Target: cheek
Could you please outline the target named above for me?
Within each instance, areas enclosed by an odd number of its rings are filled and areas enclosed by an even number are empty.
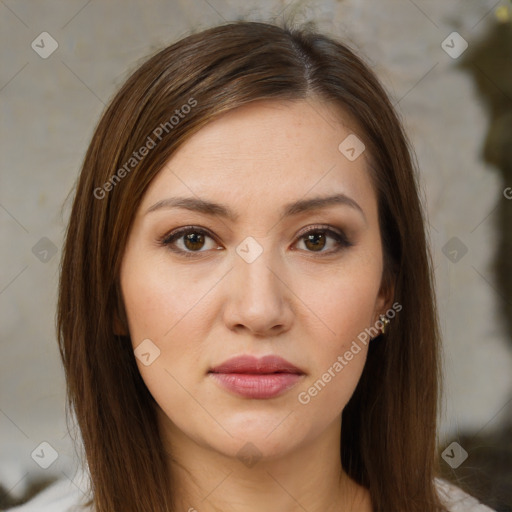
[[[319,276],[314,287],[308,290],[305,286],[298,291],[299,297],[306,297],[308,321],[303,324],[308,325],[310,330],[307,337],[314,345],[307,348],[314,371],[299,391],[298,403],[324,414],[329,410],[333,418],[340,413],[350,398],[359,380],[365,364],[370,336],[364,331],[373,325],[381,275],[379,265],[352,267],[350,272],[340,271],[334,279],[332,275]]]
[[[123,295],[133,347],[137,347],[142,341],[149,338],[160,349],[160,355],[149,367],[137,360],[138,367],[145,384],[167,417],[182,429],[202,432],[205,424],[212,429],[218,428],[190,396],[189,391],[195,392],[203,404],[207,403],[223,418],[232,418],[233,412],[229,404],[216,393],[200,387],[207,369],[205,354],[211,354],[217,347],[209,347],[206,353],[204,342],[219,321],[215,286],[224,274],[225,270],[202,272],[170,270],[168,260],[130,255],[121,275]],[[293,293],[290,298],[294,316],[290,338],[296,337],[296,351],[308,357],[310,373],[303,386],[295,390],[287,405],[295,409],[302,424],[296,427],[313,433],[322,429],[339,415],[355,389],[366,360],[367,346],[361,343],[357,347],[352,344],[364,329],[371,325],[380,279],[380,268],[375,260],[359,252],[335,269],[331,266],[309,270],[304,266],[293,272]],[[240,414],[240,418],[234,416],[231,424],[234,431],[245,431],[245,421],[254,422],[254,417]],[[191,418],[198,418],[193,429],[189,424]],[[308,400],[307,404],[300,400],[301,395]],[[267,421],[273,425],[275,417]]]
[[[149,344],[146,340],[150,340],[149,348],[158,356],[147,367],[138,357],[136,361],[141,375],[151,393],[160,404],[169,403],[176,403],[185,405],[190,398],[179,385],[189,386],[202,379],[206,371],[204,359],[204,346],[196,341],[207,339],[211,326],[211,320],[208,314],[210,297],[208,292],[220,278],[210,271],[208,277],[199,279],[192,277],[190,272],[186,275],[180,274],[179,270],[174,269],[170,272],[168,261],[163,258],[134,257],[129,254],[121,275],[123,298],[127,315],[132,346],[135,350],[142,342]]]
[[[160,344],[173,335],[174,332],[189,324],[194,315],[194,310],[208,290],[209,282],[196,282],[188,277],[181,276],[176,270],[170,272],[168,263],[157,261],[141,260],[132,260],[122,274],[122,282],[123,298],[128,318],[129,327],[133,344],[137,345],[142,339],[149,338]],[[194,322],[195,326],[200,325]]]
[[[173,410],[189,411],[193,404],[187,391],[191,384],[191,379],[197,379],[202,369],[200,364],[201,348],[200,344],[194,343],[194,337],[202,336],[198,330],[206,328],[205,323],[201,321],[201,298],[207,291],[206,285],[194,283],[178,274],[169,272],[168,266],[154,260],[149,263],[149,258],[127,258],[127,265],[123,268],[121,281],[132,346],[135,350],[142,342],[147,345],[151,360],[149,365],[144,364],[143,359],[136,358],[136,362],[143,381],[158,404],[171,417]]]
[[[297,295],[302,298],[307,306],[304,310],[309,319],[307,324],[311,326],[317,325],[315,338],[324,349],[317,352],[332,355],[332,350],[340,350],[348,343],[359,335],[366,328],[370,327],[375,318],[375,309],[379,294],[381,275],[381,267],[374,262],[370,265],[350,265],[315,276],[315,280],[297,281]]]

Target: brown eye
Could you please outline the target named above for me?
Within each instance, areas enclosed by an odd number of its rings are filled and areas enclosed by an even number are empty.
[[[175,230],[160,240],[160,243],[176,254],[187,257],[199,256],[211,249],[223,249],[216,242],[213,236],[203,229],[192,226],[188,226]],[[305,251],[311,253],[327,254],[332,254],[354,245],[347,240],[344,234],[329,228],[320,226],[315,226],[299,236],[298,242],[304,243]]]
[[[195,228],[192,226],[179,229],[171,233],[161,240],[161,244],[166,246],[172,251],[181,255],[188,256],[195,256],[207,251],[209,249],[220,248],[215,245],[213,237],[204,230],[199,228]],[[210,239],[209,246],[207,244]]]
[[[299,238],[299,242],[303,242],[306,252],[327,253],[334,253],[344,248],[347,248],[353,245],[348,240],[343,233],[340,233],[329,228],[320,226],[316,226],[301,234]]]
[[[307,248],[313,251],[321,251],[326,244],[326,239],[325,234],[320,232],[316,232],[311,234],[306,235],[305,239],[305,244]]]
[[[203,234],[199,233],[191,233],[183,236],[184,244],[187,249],[194,251],[201,249],[205,242],[205,238]]]

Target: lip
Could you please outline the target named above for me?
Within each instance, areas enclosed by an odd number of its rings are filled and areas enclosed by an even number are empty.
[[[264,399],[276,397],[293,387],[305,375],[303,371],[288,361],[278,356],[270,355],[259,358],[247,355],[242,355],[230,359],[210,370],[209,375],[224,388],[237,395],[249,398]]]

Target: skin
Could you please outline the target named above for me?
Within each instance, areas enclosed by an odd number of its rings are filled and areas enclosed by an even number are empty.
[[[367,353],[367,345],[305,406],[298,401],[298,393],[308,390],[349,347],[363,330],[373,325],[390,305],[389,294],[381,286],[383,260],[376,197],[367,168],[367,152],[350,162],[337,148],[350,133],[357,132],[347,115],[316,99],[292,102],[258,101],[222,115],[195,134],[177,151],[149,186],[134,220],[121,267],[121,286],[133,348],[148,338],[161,352],[148,367],[137,358],[138,368],[156,403],[164,444],[173,458],[171,474],[178,510],[215,511],[372,511],[368,491],[351,480],[342,468],[339,458],[341,415],[361,376]],[[239,354],[278,354],[306,372],[298,384],[281,395],[270,399],[250,399],[227,392],[207,373],[212,367]],[[162,207],[147,212],[153,205],[172,196],[192,197],[221,203],[240,216],[235,220],[179,208]],[[286,217],[281,214],[282,207],[292,201],[343,193],[361,207],[339,204]],[[188,244],[182,234],[173,247],[193,255],[184,257],[160,242],[163,237],[185,225],[207,230],[213,235]],[[315,246],[302,234],[303,228],[319,225],[343,232],[352,245],[340,247],[328,232]],[[264,251],[251,264],[238,255],[236,248],[250,235]],[[243,448],[257,452],[254,465],[245,464],[237,454]]]

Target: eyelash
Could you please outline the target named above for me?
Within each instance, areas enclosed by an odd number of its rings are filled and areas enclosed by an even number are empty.
[[[201,253],[207,251],[185,251],[171,246],[184,235],[190,233],[200,234],[208,237],[215,241],[215,237],[207,230],[194,226],[186,226],[163,236],[159,241],[160,245],[163,245],[173,252],[185,257],[198,257]],[[315,225],[303,232],[299,235],[297,241],[303,240],[308,235],[318,233],[322,233],[327,234],[336,241],[337,247],[328,251],[318,251],[318,254],[322,254],[331,255],[349,247],[353,245],[346,237],[345,235],[334,230],[327,226]],[[310,253],[315,254],[315,251],[305,251]]]

